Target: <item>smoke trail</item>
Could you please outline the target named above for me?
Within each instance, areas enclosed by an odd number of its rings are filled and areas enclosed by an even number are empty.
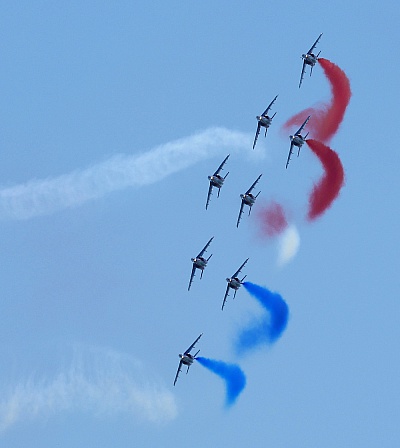
[[[289,313],[288,306],[279,293],[272,292],[266,288],[249,282],[244,282],[243,285],[252,296],[257,299],[267,314],[258,319],[254,319],[247,328],[241,330],[235,345],[235,350],[238,355],[243,355],[250,351],[255,349],[262,345],[270,345],[277,341],[281,336],[287,325]]]
[[[0,396],[0,431],[4,431],[21,421],[43,418],[62,412],[86,412],[97,417],[107,417],[119,415],[128,415],[139,421],[145,420],[156,423],[169,421],[175,418],[177,414],[177,408],[174,396],[168,389],[152,379],[148,372],[143,370],[139,362],[129,356],[101,349],[88,351],[75,355],[70,367],[61,371],[52,378],[43,378],[39,380],[30,379],[19,382],[7,392],[2,384]]]
[[[350,82],[343,70],[329,60],[319,57],[318,62],[322,67],[330,83],[331,92],[332,96],[331,100],[328,104],[322,103],[316,107],[306,109],[293,116],[281,128],[286,132],[295,125],[300,126],[310,114],[311,118],[307,125],[307,129],[315,139],[323,142],[328,143],[337,131],[344,117],[345,112],[350,100],[351,95]]]
[[[202,365],[212,372],[216,374],[225,381],[226,389],[226,397],[225,404],[227,408],[234,404],[238,397],[245,387],[246,383],[246,378],[244,373],[238,365],[210,359],[202,357],[196,357],[195,359]]]
[[[287,263],[294,258],[298,251],[300,244],[300,237],[296,226],[291,225],[284,231],[280,239],[279,246],[278,266],[282,266]]]
[[[157,182],[168,176],[207,158],[214,156],[229,149],[229,151],[247,150],[252,141],[252,135],[230,130],[223,128],[211,128],[191,136],[167,143],[140,155],[127,156],[119,155],[84,170],[72,172],[58,177],[32,181],[11,187],[0,189],[0,219],[26,219],[64,209],[78,206],[90,200],[98,198],[111,192],[130,187],[139,187]],[[260,156],[260,152],[256,155],[248,155],[256,158]]]
[[[328,209],[339,194],[341,188],[344,183],[344,170],[338,154],[330,148],[322,143],[312,139],[306,141],[311,150],[316,154],[324,168],[324,173],[318,183],[314,186],[309,198],[308,220],[312,221],[323,214]]]
[[[260,209],[257,214],[257,217],[261,227],[261,231],[263,236],[273,237],[278,235],[283,232],[286,228],[288,224],[286,219],[285,212],[281,204],[274,201],[271,201],[267,206]]]

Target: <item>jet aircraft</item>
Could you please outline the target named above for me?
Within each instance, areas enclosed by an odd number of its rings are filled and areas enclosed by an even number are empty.
[[[207,259],[203,257],[203,256],[214,237],[212,237],[197,256],[195,258],[191,258],[191,260],[193,264],[191,275],[189,283],[188,290],[189,292],[194,276],[195,276],[195,272],[196,268],[201,270],[201,274],[200,279],[202,278],[203,274],[203,272],[208,262],[212,255],[212,253]]]
[[[258,123],[253,145],[253,149],[254,149],[259,135],[260,133],[261,127],[265,127],[265,136],[267,135],[267,131],[272,122],[272,120],[276,114],[276,112],[270,117],[269,118],[268,113],[273,104],[277,98],[278,94],[271,102],[264,112],[263,112],[261,116],[256,116]]]
[[[298,147],[298,153],[298,157],[300,152],[301,147],[304,143],[309,133],[307,133],[304,137],[300,134],[303,129],[309,120],[311,116],[308,116],[296,133],[294,135],[290,135],[291,144],[289,153],[286,164],[286,170],[287,168],[293,151],[293,147],[296,146]]]
[[[321,33],[310,49],[307,53],[308,54],[302,54],[303,63],[299,86],[300,89],[303,79],[305,73],[306,65],[310,65],[311,66],[310,77],[312,74],[312,70],[318,59],[320,52],[315,56],[313,52],[317,44],[323,33]]]
[[[241,216],[243,212],[244,205],[248,205],[249,207],[249,214],[250,216],[251,209],[254,204],[256,199],[260,193],[261,191],[256,195],[254,196],[251,192],[254,188],[255,186],[258,182],[262,175],[261,173],[251,186],[246,192],[245,194],[240,194],[241,199],[241,205],[239,214],[237,222],[237,226],[238,228],[240,222]]]
[[[229,172],[223,177],[219,174],[230,155],[226,156],[226,157],[212,176],[208,176],[210,183],[208,191],[207,199],[206,204],[206,210],[207,210],[212,192],[213,187],[219,188],[218,189],[218,193],[217,197],[219,197],[220,193],[220,189],[222,186]]]
[[[221,309],[223,310],[225,305],[226,300],[229,295],[229,289],[233,289],[234,290],[234,294],[233,299],[235,298],[237,291],[243,283],[243,282],[246,277],[246,274],[241,280],[237,277],[247,262],[249,258],[247,258],[237,271],[230,278],[226,278],[227,283],[228,282],[226,290]]]
[[[174,383],[174,387],[176,383],[180,372],[181,372],[182,366],[182,365],[186,365],[187,367],[187,372],[185,373],[188,373],[189,369],[200,350],[197,351],[193,356],[190,352],[194,347],[197,342],[198,342],[202,335],[201,333],[200,335],[190,346],[183,354],[179,354],[180,359],[178,369],[175,378]]]

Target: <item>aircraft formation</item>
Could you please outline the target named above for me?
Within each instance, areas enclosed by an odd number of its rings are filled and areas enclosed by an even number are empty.
[[[218,189],[217,196],[219,198],[221,189],[229,172],[222,176],[221,174],[230,155],[229,153],[221,163],[213,174],[208,176],[209,185],[205,208],[208,209],[213,189]],[[215,237],[211,237],[198,255],[191,259],[192,263],[192,269],[189,281],[188,290],[189,292],[195,276],[196,270],[200,270],[200,279],[202,279],[204,271],[212,254],[206,259],[204,255]],[[253,143],[252,149],[254,149],[261,132],[261,127],[265,129],[264,137],[266,137],[268,129],[271,125],[276,113],[269,115],[271,109],[279,95],[276,95],[261,115],[256,116],[257,122],[257,127]],[[238,229],[245,206],[248,206],[248,215],[250,216],[251,210],[257,199],[261,191],[254,195],[253,191],[263,174],[260,174],[245,193],[240,194],[241,201],[239,213],[236,224]],[[302,133],[311,117],[310,114],[300,127],[294,134],[289,136],[290,142],[290,148],[285,167],[287,169],[292,156],[294,147],[298,148],[297,156],[299,156],[301,148],[305,142],[309,132],[307,132],[303,137]],[[226,278],[227,285],[221,308],[223,311],[225,306],[230,290],[234,290],[233,297],[234,299],[237,292],[243,283],[247,275],[240,279],[239,275],[247,263],[249,259],[248,257],[231,277]],[[202,335],[201,333],[183,354],[179,354],[180,361],[174,380],[174,387],[177,381],[183,365],[187,367],[186,374],[189,370],[200,350],[194,354],[190,354]],[[320,52],[316,55],[313,53],[323,33],[321,33],[306,54],[302,54],[303,63],[300,77],[299,88],[302,84],[307,65],[311,66],[310,75],[311,77],[313,68],[317,62]]]

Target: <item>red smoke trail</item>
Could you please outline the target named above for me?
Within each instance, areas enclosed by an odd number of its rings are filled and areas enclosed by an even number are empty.
[[[322,67],[330,83],[332,97],[329,104],[323,103],[316,107],[306,109],[300,112],[288,120],[282,127],[283,130],[287,131],[295,125],[300,126],[310,114],[311,118],[307,125],[307,129],[315,139],[323,142],[328,143],[337,131],[344,117],[345,112],[350,100],[351,94],[350,83],[345,73],[335,64],[328,60],[320,57],[318,61]]]
[[[319,217],[328,209],[339,194],[340,190],[344,183],[344,172],[342,164],[337,153],[327,146],[320,142],[309,138],[306,142],[312,151],[316,154],[324,168],[325,172],[319,182],[314,186],[309,198],[309,203],[308,220],[312,221]]]
[[[285,230],[288,225],[283,207],[279,204],[273,201],[266,207],[265,207],[258,212],[258,217],[261,227],[262,234],[269,237],[273,237],[278,235]]]

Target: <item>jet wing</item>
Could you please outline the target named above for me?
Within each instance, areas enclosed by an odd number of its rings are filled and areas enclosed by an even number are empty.
[[[321,33],[317,39],[309,50],[307,54],[309,54],[313,53],[313,51],[315,48],[323,33]]]
[[[299,85],[299,89],[300,88],[304,77],[306,67],[306,63],[304,59],[303,64],[301,74]]]
[[[250,258],[247,258],[237,271],[233,274],[231,278],[237,277],[238,275],[241,271],[249,259]]]
[[[195,345],[199,340],[201,337],[203,333],[202,332],[199,336],[190,346],[184,353],[185,355],[189,354],[192,349],[193,349]]]
[[[278,95],[276,95],[274,99],[273,99],[269,105],[263,113],[262,115],[265,116],[267,115],[269,110],[272,106],[276,100]]]
[[[226,290],[222,305],[221,310],[223,310],[225,305],[226,300],[229,294],[229,285],[228,283]]]
[[[257,128],[253,144],[253,148],[254,150],[258,137],[259,136],[261,127],[260,122],[258,122],[257,127]]]
[[[251,186],[246,192],[245,194],[247,194],[251,193],[251,192],[254,188],[255,186],[258,182],[262,175],[263,174],[260,174],[253,184]]]
[[[287,168],[291,158],[291,156],[293,152],[293,142],[291,142],[290,149],[287,160],[286,165],[286,170]]]
[[[295,134],[296,135],[300,134],[303,129],[309,120],[310,119],[310,115],[309,115],[298,130]]]
[[[206,207],[205,207],[207,211],[207,209],[209,204],[213,186],[212,185],[210,180],[210,185],[208,191],[207,199],[206,203]]]
[[[219,174],[230,155],[229,153],[226,157],[215,172],[214,171],[214,176]]]
[[[197,258],[202,257],[203,255],[206,251],[208,247],[212,241],[214,237],[211,237],[211,238],[205,246],[197,256]]]
[[[192,270],[189,283],[188,290],[189,291],[194,277],[195,275],[196,266],[194,264],[193,262],[193,265]]]
[[[176,383],[179,376],[180,371],[181,373],[182,361],[180,361],[179,364],[177,372],[175,378],[174,383],[174,387]]]
[[[237,221],[237,227],[238,227],[240,222],[241,216],[243,212],[244,205],[244,201],[242,199],[241,204],[239,215]]]

